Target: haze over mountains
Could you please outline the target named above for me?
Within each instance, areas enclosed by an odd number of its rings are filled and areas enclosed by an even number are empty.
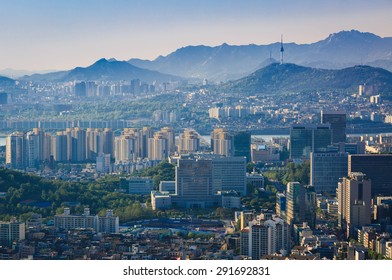
[[[225,44],[216,47],[202,46],[189,46],[181,48],[166,56],[161,56],[152,61],[136,59],[131,59],[127,62],[139,67],[176,75],[201,79],[205,78],[216,81],[224,81],[241,78],[265,66],[270,58],[279,60],[280,42],[267,45],[249,45],[233,46]],[[309,44],[284,43],[284,51],[285,62],[294,63],[300,65],[328,69],[339,69],[361,64],[384,68],[392,72],[392,37],[382,38],[374,34],[351,30],[332,34],[325,39],[315,43]]]
[[[327,69],[340,69],[360,65],[369,65],[392,70],[392,37],[382,38],[371,33],[367,33],[351,30],[332,34],[325,39],[311,44],[300,44],[290,43],[284,44],[284,53],[285,67],[267,67],[279,60],[280,52],[280,42],[267,45],[253,45],[232,46],[225,44],[216,47],[202,46],[189,46],[181,48],[166,56],[161,56],[152,61],[147,60],[133,59],[127,61],[118,61],[113,58],[99,60],[90,66],[86,67],[77,67],[71,70],[25,76],[19,80],[52,81],[60,82],[77,80],[114,81],[138,79],[148,82],[178,81],[184,79],[206,79],[218,82],[241,79],[232,83],[225,84],[223,88],[231,91],[238,90],[252,92],[277,90],[283,92],[295,90],[303,91],[305,86],[315,89],[323,89],[327,87],[333,90],[341,90],[356,86],[361,83],[372,82],[376,84],[377,89],[389,91],[389,72],[367,67],[355,67],[336,72],[295,66],[291,64]],[[275,84],[277,80],[281,84]],[[303,84],[306,79],[307,85]]]
[[[158,81],[161,82],[174,80],[178,81],[183,79],[174,75],[164,74],[153,70],[143,69],[135,66],[123,61],[101,59],[87,67],[77,67],[68,71],[61,71],[45,74],[35,74],[31,76],[25,76],[21,78],[22,80],[51,81],[56,81],[61,82],[78,80],[103,81],[114,81],[138,79],[148,82]]]

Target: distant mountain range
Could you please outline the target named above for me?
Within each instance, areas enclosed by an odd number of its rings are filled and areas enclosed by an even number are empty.
[[[324,91],[346,91],[358,92],[358,85],[366,83],[374,89],[374,94],[380,93],[385,97],[392,97],[392,73],[384,69],[367,66],[357,66],[336,70],[330,70],[300,66],[293,64],[286,63],[281,65],[277,63],[273,63],[245,77],[238,80],[226,83],[220,86],[219,89],[226,92],[231,92],[247,94],[273,94]]]
[[[44,74],[36,74],[29,76],[25,76],[19,79],[24,80],[47,81],[56,81],[61,82],[78,80],[97,81],[101,80],[104,81],[114,81],[138,79],[148,82],[159,81],[157,82],[180,81],[184,79],[177,76],[161,73],[157,71],[149,70],[140,68],[123,61],[101,59],[90,66],[86,67],[77,67],[68,71],[61,71]]]
[[[27,75],[39,74],[43,74],[57,71],[55,70],[42,70],[38,71],[28,70],[23,70],[7,68],[7,69],[0,70],[0,75],[5,76],[12,78],[16,78],[21,77]]]
[[[24,76],[19,80],[54,81],[93,80],[108,80],[113,81],[138,79],[148,82],[157,81],[161,82],[166,81],[187,79],[189,80],[196,79],[200,80],[205,78],[217,82],[221,81],[226,82],[244,77],[270,64],[277,62],[280,56],[280,42],[267,45],[255,45],[255,44],[235,46],[224,44],[215,47],[203,46],[189,46],[181,48],[166,56],[160,56],[153,61],[134,58],[127,61],[118,61],[113,58],[108,60],[102,59],[87,67],[79,67],[66,71],[60,71],[43,74],[35,74],[28,76]],[[366,65],[383,68],[392,71],[392,37],[382,38],[374,34],[353,30],[349,31],[343,31],[329,35],[326,39],[310,44],[284,43],[284,62],[316,68],[329,69],[341,69],[359,65]]]
[[[267,45],[247,45],[233,46],[225,44],[216,47],[202,46],[189,46],[181,48],[166,56],[160,56],[154,60],[131,59],[127,61],[136,66],[143,68],[181,76],[188,78],[210,79],[216,81],[224,81],[241,78],[263,67],[266,63],[279,60],[280,54],[280,42]],[[353,30],[349,31],[343,31],[329,35],[326,39],[310,44],[284,43],[284,58],[286,62],[318,68],[331,69],[340,69],[357,65],[367,65],[384,68],[392,72],[392,37],[382,38],[374,34]]]

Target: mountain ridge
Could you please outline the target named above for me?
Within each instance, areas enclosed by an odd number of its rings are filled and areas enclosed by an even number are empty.
[[[245,94],[268,94],[291,93],[322,91],[348,91],[356,92],[359,85],[365,83],[373,88],[374,94],[381,93],[383,96],[392,97],[392,73],[384,69],[361,65],[351,67],[337,70],[306,67],[288,63],[281,65],[276,62],[256,71],[249,75],[240,79],[223,84],[219,89],[226,92],[233,92]]]
[[[250,44],[246,45],[229,45],[225,43],[214,47],[199,45],[182,47],[165,56],[160,56],[153,60],[131,59],[127,62],[143,68],[169,73],[175,75],[179,73],[186,77],[211,79],[215,81],[225,81],[242,77],[247,75],[254,71],[262,62],[271,57],[278,61],[280,56],[280,42],[263,45]],[[392,37],[381,37],[369,32],[362,32],[354,30],[331,33],[327,38],[308,44],[284,43],[285,50],[284,55],[286,61],[292,63],[320,68],[333,69],[341,69],[360,64],[366,64],[377,67],[382,66],[392,71]]]
[[[94,63],[86,67],[76,67],[73,69],[65,71],[60,71],[44,74],[37,74],[22,77],[21,80],[52,81],[62,82],[69,81],[78,80],[101,81],[114,81],[138,79],[148,82],[159,81],[158,82],[175,80],[180,81],[185,79],[180,77],[168,74],[161,73],[154,70],[143,69],[123,61],[118,61],[114,59],[108,60],[104,58],[101,58]]]

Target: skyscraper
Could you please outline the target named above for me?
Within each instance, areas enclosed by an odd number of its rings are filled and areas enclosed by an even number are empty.
[[[148,139],[148,157],[150,160],[154,160],[161,161],[167,159],[168,155],[168,140],[162,132],[156,132],[153,138]]]
[[[67,161],[68,159],[67,153],[68,155],[67,135],[63,132],[57,132],[55,136],[54,134],[51,139],[52,139],[52,143],[51,146],[52,150],[52,154],[54,158],[55,161]]]
[[[307,222],[311,228],[315,228],[316,216],[316,194],[314,190],[313,186],[304,186],[297,182],[290,182],[287,184],[286,195],[286,220],[289,225],[292,226],[295,224],[300,224],[304,222]]]
[[[115,137],[115,149],[114,153],[116,163],[123,162],[132,162],[137,159],[136,158],[136,144],[137,138],[133,135],[121,135],[117,137]]]
[[[26,134],[25,140],[26,156],[26,166],[32,168],[37,167],[39,163],[40,159],[40,140],[42,141],[44,139],[40,139],[40,138],[39,135],[31,131]]]
[[[346,113],[342,111],[321,111],[321,123],[324,124],[330,124],[332,132],[332,142],[335,143],[346,142]]]
[[[338,183],[340,178],[347,176],[348,166],[348,153],[339,153],[310,153],[310,185],[314,186],[316,192],[319,193],[327,192],[330,193],[335,193],[336,189]]]
[[[233,190],[242,196],[246,196],[246,161],[245,157],[226,157],[222,158],[212,158],[212,189],[213,195],[219,191],[229,191]]]
[[[290,159],[309,159],[311,152],[321,152],[326,151],[328,146],[331,145],[331,132],[330,125],[329,124],[325,125],[293,125],[290,130]]]
[[[143,158],[147,158],[148,156],[148,140],[149,138],[153,138],[153,132],[151,128],[152,127],[144,127],[138,131],[138,140],[137,144],[138,152],[138,157]]]
[[[250,162],[251,158],[251,132],[242,131],[234,133],[233,139],[234,151],[233,155],[236,157],[246,157],[246,162]]]
[[[298,182],[290,182],[287,184],[286,195],[286,217],[287,223],[291,226],[297,223],[301,223],[305,221],[305,188]]]
[[[371,218],[371,189],[372,187],[371,180],[367,178],[365,174],[358,172],[353,172],[339,182],[337,190],[339,224],[346,232],[346,237],[353,237],[355,232],[355,228],[359,228],[367,224],[370,224]]]
[[[160,131],[165,139],[167,140],[167,151],[168,155],[174,153],[175,151],[175,135],[173,127],[162,127]]]
[[[215,199],[213,195],[212,178],[212,161],[203,159],[180,159],[175,169],[176,175],[176,195],[172,197],[172,205],[187,208],[202,208],[214,206]]]
[[[388,196],[392,195],[392,154],[358,154],[354,155],[348,155],[348,172],[361,172],[365,174],[372,182],[372,196],[377,195]]]
[[[15,169],[24,169],[26,161],[24,134],[19,132],[15,132],[11,134],[6,138],[6,164]]]
[[[233,138],[231,134],[224,128],[215,128],[211,134],[211,148],[214,154],[223,155],[227,156],[228,157],[233,155]]]

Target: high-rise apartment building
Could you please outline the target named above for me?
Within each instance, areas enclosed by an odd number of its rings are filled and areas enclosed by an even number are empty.
[[[56,134],[51,137],[52,142],[51,143],[52,155],[55,161],[67,161],[68,159],[68,149],[67,136],[65,132],[57,132]]]
[[[147,158],[148,156],[148,140],[149,138],[153,138],[153,132],[151,128],[149,127],[144,127],[138,131],[138,153],[138,157],[143,158]]]
[[[161,161],[167,159],[168,155],[168,140],[162,132],[156,132],[153,138],[148,139],[148,158],[151,160]]]
[[[15,132],[11,134],[6,138],[6,164],[15,169],[23,169],[25,166],[25,158],[26,156],[25,151],[25,147],[24,134],[19,132]]]
[[[189,153],[196,152],[200,150],[200,140],[199,136],[194,130],[186,129],[185,128],[184,133],[183,133],[179,135],[178,144],[178,153]]]
[[[117,163],[122,162],[132,162],[136,160],[137,156],[137,138],[133,135],[120,135],[122,136],[115,137],[114,148],[115,146],[114,154],[115,160]]]
[[[211,134],[211,148],[214,154],[223,155],[227,157],[232,156],[234,147],[233,146],[233,136],[224,128],[215,128]]]
[[[335,143],[346,142],[346,113],[342,111],[321,111],[321,123],[324,124],[330,124],[332,132],[332,142]]]
[[[265,255],[271,255],[277,253],[281,253],[286,254],[290,249],[290,243],[289,239],[290,233],[289,227],[285,221],[278,217],[274,216],[270,219],[259,219],[249,222],[249,227],[245,228],[241,231],[241,238],[240,245],[241,254],[249,256],[254,260],[258,260]]]
[[[167,142],[167,151],[168,155],[172,154],[174,153],[176,149],[175,144],[175,136],[174,129],[171,127],[162,127],[160,131]]]

